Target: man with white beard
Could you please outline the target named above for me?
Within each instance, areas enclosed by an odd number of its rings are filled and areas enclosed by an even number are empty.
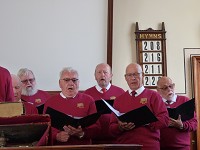
[[[37,107],[37,106],[41,106],[43,104],[50,98],[50,94],[48,92],[41,90],[37,89],[36,82],[36,80],[33,72],[30,70],[26,68],[21,68],[18,72],[18,74],[17,74],[20,79],[22,83],[22,94],[21,98],[26,101],[32,103],[33,103],[33,105]],[[38,110],[40,114],[41,112],[42,114],[41,110]]]

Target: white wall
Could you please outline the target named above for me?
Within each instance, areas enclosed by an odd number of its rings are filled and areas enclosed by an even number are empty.
[[[28,67],[34,71],[38,81],[39,88],[46,90],[59,90],[58,83],[58,79],[59,71],[65,66],[71,66],[75,68],[79,71],[81,80],[80,89],[82,90],[96,84],[93,74],[96,64],[106,61],[107,1],[108,0],[0,0],[0,65],[6,67],[13,73],[17,73],[18,69],[22,67]],[[167,66],[168,76],[172,78],[176,84],[176,92],[186,94],[184,59],[184,48],[200,48],[200,14],[199,12],[200,0],[170,0],[166,1],[156,0],[114,0],[113,61],[113,84],[120,86],[126,90],[128,88],[124,78],[125,69],[128,64],[136,61],[135,40],[135,23],[139,21],[139,29],[146,29],[150,27],[159,30],[161,22],[165,23],[167,43]]]
[[[166,1],[156,0],[114,0],[114,23],[113,51],[113,72],[114,74],[113,83],[117,85],[121,86],[125,89],[128,88],[124,78],[125,69],[128,64],[132,62],[136,62],[136,58],[135,31],[135,23],[138,22],[140,29],[145,30],[150,27],[154,29],[161,29],[160,25],[163,21],[165,24],[166,33],[167,55],[167,68],[168,76],[172,78],[176,84],[176,92],[182,94],[186,94],[185,83],[184,57],[183,50],[185,48],[200,48],[200,15],[199,11],[200,1],[198,0],[170,0]]]
[[[5,67],[12,73],[16,74],[20,68],[25,67],[32,69],[36,76],[38,87],[45,90],[60,90],[58,85],[59,73],[63,67],[71,66],[79,71],[80,79],[80,90],[83,90],[95,84],[94,71],[96,64],[102,62],[106,62],[107,36],[107,0],[0,0],[0,65]]]

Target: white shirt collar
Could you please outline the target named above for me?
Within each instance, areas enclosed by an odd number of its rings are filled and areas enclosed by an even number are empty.
[[[176,102],[177,96],[175,93],[171,100],[170,104],[172,104]],[[162,97],[163,101],[163,102],[167,103],[167,99],[163,98]]]
[[[134,95],[136,96],[140,95],[144,90],[145,89],[144,86],[141,86],[139,89],[135,90],[136,94]],[[132,91],[134,91],[130,89],[128,90],[130,95],[132,96]]]
[[[99,85],[96,85],[95,87],[100,93],[102,88],[99,86]],[[106,88],[106,90],[109,90],[111,86],[111,84],[110,82]]]
[[[65,99],[69,98],[69,97],[68,97],[64,96],[64,95],[61,91],[60,96]],[[71,98],[74,98],[76,95],[74,97],[70,97]]]

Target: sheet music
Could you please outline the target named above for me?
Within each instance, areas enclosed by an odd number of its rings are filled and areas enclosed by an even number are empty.
[[[108,106],[115,115],[119,117],[120,116],[124,114],[125,113],[120,113],[119,111],[114,108],[108,103],[103,99],[102,99],[104,103]]]

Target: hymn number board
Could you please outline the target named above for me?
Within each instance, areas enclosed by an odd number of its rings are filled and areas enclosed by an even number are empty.
[[[142,66],[144,74],[144,86],[152,89],[156,88],[157,83],[158,79],[162,76],[166,76],[167,72],[166,63],[166,40],[165,35],[166,31],[165,30],[164,23],[162,23],[162,30],[154,30],[150,28],[146,30],[139,30],[138,24],[136,21],[136,32],[135,30],[136,38],[136,47],[138,63]]]

